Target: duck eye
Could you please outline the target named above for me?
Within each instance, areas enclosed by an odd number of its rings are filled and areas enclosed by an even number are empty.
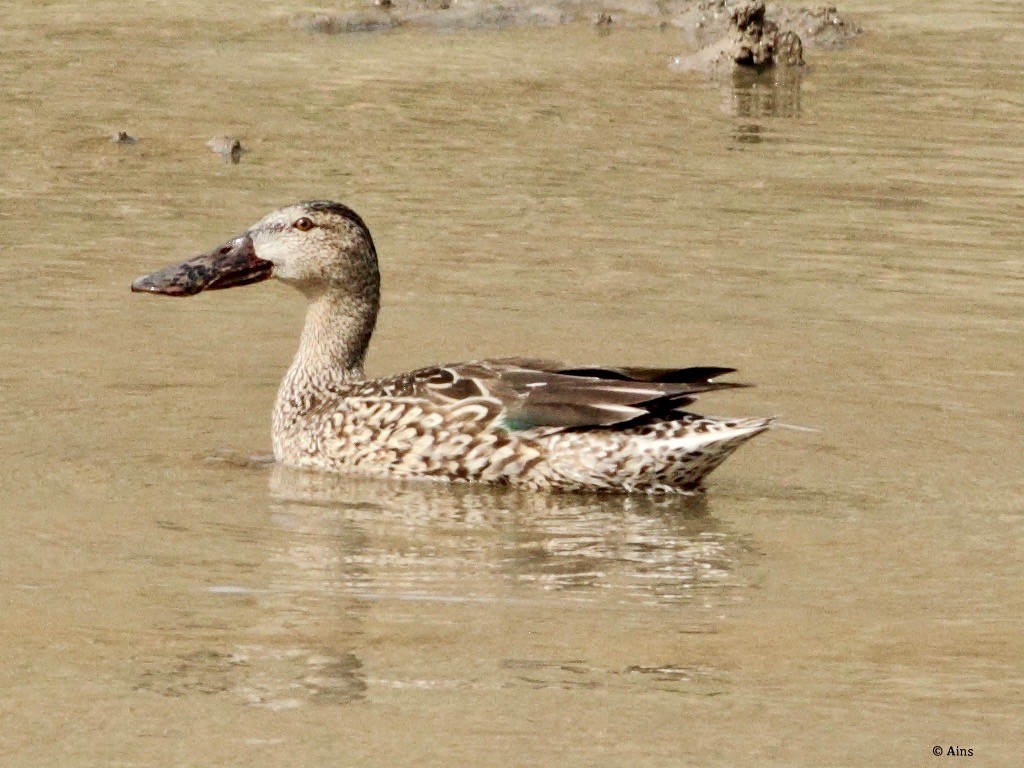
[[[303,232],[308,231],[314,227],[314,223],[307,217],[303,217],[298,219],[293,223],[293,227],[298,230]]]

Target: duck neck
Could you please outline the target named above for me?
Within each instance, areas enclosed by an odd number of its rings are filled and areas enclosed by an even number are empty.
[[[325,292],[309,298],[309,305],[298,351],[284,380],[278,398],[279,403],[286,399],[296,403],[304,400],[303,395],[327,393],[341,386],[363,380],[364,359],[375,324],[379,307],[378,291],[370,291],[363,295],[346,292]]]

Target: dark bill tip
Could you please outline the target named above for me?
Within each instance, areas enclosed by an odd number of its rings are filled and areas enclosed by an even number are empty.
[[[131,286],[132,292],[153,293],[171,296],[191,296],[206,290],[216,290],[251,284],[270,278],[273,264],[257,257],[251,238],[247,235],[243,235],[209,252],[195,257],[179,264],[175,264],[136,279]]]
[[[185,265],[174,265],[163,270],[142,276],[133,281],[131,287],[132,292],[154,293],[173,296],[188,296],[200,292],[202,288],[188,285],[174,272]]]

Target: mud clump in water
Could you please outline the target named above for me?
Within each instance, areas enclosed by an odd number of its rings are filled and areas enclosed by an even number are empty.
[[[803,44],[799,35],[791,29],[784,29],[767,17],[765,4],[759,0],[735,5],[730,12],[728,29],[720,39],[702,48],[690,56],[680,56],[673,60],[673,67],[681,71],[701,71],[714,74],[737,67],[744,68],[765,69],[777,66],[786,67],[802,66],[803,62]]]
[[[859,26],[841,16],[834,6],[827,6],[790,8],[768,3],[763,15],[764,23],[773,24],[783,33],[792,32],[800,38],[802,45],[808,48],[833,49],[840,47],[858,37],[863,31]],[[681,8],[673,16],[671,24],[685,33],[696,46],[701,47],[716,43],[736,28],[738,23],[756,14],[750,6],[766,4],[758,0],[698,0],[698,2],[681,3]]]

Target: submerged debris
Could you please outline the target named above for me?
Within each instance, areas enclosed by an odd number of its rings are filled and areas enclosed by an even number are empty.
[[[230,136],[223,136],[213,138],[207,142],[207,146],[215,153],[220,155],[225,163],[238,164],[244,150],[239,140]]]

